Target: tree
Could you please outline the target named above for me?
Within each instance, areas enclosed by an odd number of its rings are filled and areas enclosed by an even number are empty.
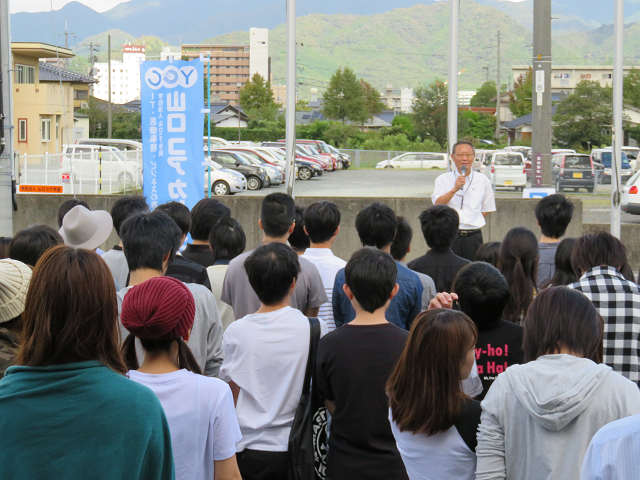
[[[364,92],[362,85],[358,80],[354,72],[346,66],[344,69],[338,69],[330,79],[329,86],[325,91],[323,95],[324,102],[323,113],[326,118],[340,120],[344,123],[347,120],[362,123],[367,119],[367,110]]]
[[[612,101],[612,88],[601,87],[598,82],[582,81],[576,87],[575,91],[560,103],[554,116],[554,135],[559,143],[566,146],[588,148],[589,145],[603,145],[611,143]]]
[[[470,105],[474,107],[488,107],[495,106],[496,102],[497,93],[496,84],[494,81],[487,81],[477,90],[476,94],[472,97],[470,101]]]
[[[458,121],[459,125],[460,138],[483,139],[492,139],[495,133],[495,117],[491,114],[478,113],[470,110],[466,110],[459,113]]]
[[[532,112],[532,70],[530,67],[529,70],[524,77],[521,75],[514,84],[513,90],[509,92],[510,102],[509,107],[514,116],[519,117],[526,115]]]
[[[409,139],[413,141],[416,137],[415,126],[414,121],[412,116],[405,114],[399,114],[394,117],[392,121],[392,125],[393,129],[399,133],[404,133]]]
[[[640,108],[640,69],[633,69],[629,74],[625,76],[623,81],[624,91],[624,103],[633,107]]]
[[[380,93],[371,85],[366,81],[361,79],[360,83],[362,87],[365,103],[365,107],[368,119],[372,118],[376,114],[380,113],[385,108],[385,104],[382,102]]]
[[[244,85],[239,93],[240,106],[249,117],[251,119],[255,121],[271,122],[275,121],[278,110],[278,106],[275,102],[271,88],[270,82],[266,81],[260,74],[256,73],[249,82]]]
[[[415,127],[416,133],[424,139],[429,138],[435,141],[441,146],[445,146],[447,142],[447,102],[448,91],[447,86],[443,81],[436,80],[435,82],[426,87],[418,87],[415,92],[415,97],[413,106]]]

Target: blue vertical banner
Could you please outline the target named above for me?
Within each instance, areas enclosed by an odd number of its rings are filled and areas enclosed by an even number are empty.
[[[204,102],[203,87],[203,63],[198,61],[147,61],[141,64],[141,122],[143,146],[143,191],[151,208],[170,201],[175,201],[185,204],[189,209],[203,197],[204,188],[204,169],[203,134],[204,116],[202,106]]]

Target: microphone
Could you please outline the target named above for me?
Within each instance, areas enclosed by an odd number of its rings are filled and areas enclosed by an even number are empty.
[[[461,169],[461,172],[462,176],[466,176],[467,172],[467,167],[463,165]]]

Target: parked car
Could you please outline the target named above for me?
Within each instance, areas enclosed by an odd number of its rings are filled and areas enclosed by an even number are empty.
[[[640,153],[640,147],[623,146],[622,150],[627,156],[629,160],[631,166],[634,172],[640,168],[640,162],[638,156]]]
[[[60,182],[64,184],[86,182],[102,182],[102,185],[109,185],[112,191],[122,189],[133,189],[141,186],[141,179],[139,175],[139,167],[135,157],[131,159],[114,146],[69,144],[63,146],[60,168]]]
[[[208,191],[207,185],[209,180],[209,172],[207,167],[211,167],[211,189],[213,194],[217,196],[233,194],[247,190],[247,181],[245,177],[242,173],[229,169],[223,167],[219,164],[212,160],[205,159],[205,166],[204,179],[205,191]]]
[[[475,156],[473,164],[472,169],[477,171],[481,171],[485,162],[485,159],[492,154],[496,150],[479,149],[475,149]]]
[[[341,158],[339,154],[335,154],[330,150],[325,142],[321,140],[317,140],[297,139],[296,142],[297,144],[308,145],[313,146],[319,155],[324,156],[330,158],[333,166],[332,170],[340,169],[344,167],[342,167],[342,162]]]
[[[629,179],[625,184],[622,191],[621,208],[624,212],[632,214],[640,215],[640,170],[633,175]]]
[[[594,149],[591,153],[591,158],[594,164],[600,170],[599,179],[599,183],[611,183],[612,167],[612,160],[613,154],[611,149]],[[622,151],[620,177],[623,182],[629,179],[633,173],[629,160],[625,152]]]
[[[280,167],[277,163],[272,161],[271,158],[262,153],[259,152],[253,148],[229,146],[219,148],[219,150],[236,152],[241,154],[248,158],[253,165],[261,166],[266,170],[268,179],[268,185],[281,185],[285,180],[284,169]]]
[[[523,190],[527,184],[527,175],[524,156],[520,153],[516,152],[497,151],[486,157],[482,172],[488,176],[494,188],[501,187],[515,188],[517,190]]]
[[[448,157],[446,153],[430,152],[409,152],[397,156],[393,158],[379,162],[375,168],[433,168],[446,169],[448,166]]]
[[[246,177],[247,183],[247,188],[250,190],[259,190],[267,183],[267,174],[264,168],[253,165],[250,161],[239,154],[234,152],[220,151],[213,150],[211,157],[213,161],[224,167],[241,173]]]
[[[342,168],[344,169],[348,169],[351,165],[351,160],[350,155],[346,153],[340,152],[337,148],[330,144],[326,144],[326,145],[330,152],[339,156],[341,160]]]
[[[576,191],[581,188],[585,188],[590,193],[594,191],[596,183],[596,169],[590,156],[585,154],[557,154],[552,156],[552,171],[553,181],[557,192],[561,192],[567,188],[572,188]]]

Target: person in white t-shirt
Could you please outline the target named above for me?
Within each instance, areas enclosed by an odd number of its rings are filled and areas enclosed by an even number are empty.
[[[389,400],[389,418],[392,432],[410,480],[431,480],[448,479],[471,480],[475,477],[476,461],[476,431],[480,421],[481,410],[480,403],[463,394],[460,380],[469,376],[474,362],[477,330],[472,320],[462,312],[445,309],[436,309],[421,313],[415,320],[402,355],[387,383],[387,393]]]
[[[304,228],[310,240],[310,246],[302,256],[316,266],[321,277],[328,300],[319,307],[318,317],[325,322],[330,332],[336,328],[333,316],[332,295],[336,274],[346,266],[346,261],[335,255],[331,249],[340,230],[340,223],[341,215],[339,209],[332,201],[320,201],[309,205],[304,212]]]
[[[433,205],[447,205],[456,210],[459,216],[459,229],[457,237],[452,245],[452,249],[456,255],[473,261],[475,253],[483,242],[481,229],[486,223],[485,217],[491,212],[496,212],[495,196],[489,179],[483,174],[472,169],[475,153],[472,143],[460,141],[453,146],[451,157],[455,166],[452,170],[437,177],[435,183],[432,198]]]
[[[301,394],[309,350],[310,326],[309,320],[300,311],[288,305],[300,271],[298,256],[289,246],[279,243],[271,243],[255,249],[243,264],[251,286],[261,302],[259,310],[235,321],[226,330],[223,337],[224,360],[220,372],[220,378],[229,382],[235,398],[238,418],[243,437],[237,448],[238,464],[244,480],[269,479],[278,480],[287,478],[289,435]],[[321,335],[326,328],[321,320]]]
[[[183,339],[188,338],[194,323],[195,303],[193,296],[185,284],[171,277],[154,277],[129,289],[122,303],[121,321],[130,333],[122,348],[129,371],[128,378],[150,388],[157,396],[163,407],[170,428],[175,468],[175,479],[180,480],[237,480],[241,479],[235,456],[237,442],[242,439],[234,407],[232,392],[228,385],[221,380],[200,375],[200,367]],[[144,362],[138,367],[135,343],[137,337],[144,348]]]

